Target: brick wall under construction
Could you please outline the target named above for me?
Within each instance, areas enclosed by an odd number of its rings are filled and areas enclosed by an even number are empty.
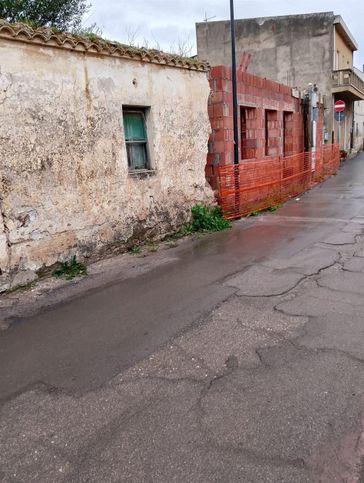
[[[306,190],[335,171],[340,163],[339,152],[336,146],[323,146],[323,106],[318,107],[316,153],[305,152],[305,145],[309,135],[307,127],[305,106],[301,98],[292,94],[292,88],[272,81],[255,76],[241,70],[237,72],[239,144],[240,164],[234,166],[233,117],[231,68],[224,66],[212,67],[210,74],[210,82],[211,92],[208,105],[211,129],[206,170],[206,177],[216,192],[218,200],[226,216],[236,218],[252,211],[263,209],[286,200],[291,197]]]
[[[290,155],[304,151],[304,114],[301,99],[292,96],[292,88],[239,70],[237,74],[238,110],[238,118],[241,160],[261,159],[267,156]],[[210,82],[211,92],[208,108],[212,131],[210,136],[209,151],[207,161],[207,178],[211,176],[212,172],[211,167],[228,165],[233,163],[234,150],[233,137],[233,117],[232,94],[231,67],[223,66],[212,67],[210,74]]]

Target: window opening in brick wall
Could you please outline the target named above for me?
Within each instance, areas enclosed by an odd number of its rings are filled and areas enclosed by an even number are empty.
[[[128,164],[130,170],[150,169],[149,162],[147,140],[146,121],[145,117],[146,109],[140,109],[127,108],[123,110],[123,118]]]
[[[279,145],[279,133],[277,115],[277,111],[273,110],[265,110],[265,156],[276,156],[280,153],[278,151]]]
[[[283,154],[284,156],[288,156],[293,154],[293,113],[291,112],[283,112]]]
[[[241,135],[241,159],[252,159],[257,157],[256,148],[257,150],[256,127],[256,109],[248,107],[240,107],[240,113]]]

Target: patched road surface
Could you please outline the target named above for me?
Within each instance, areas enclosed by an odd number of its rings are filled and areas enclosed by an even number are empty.
[[[0,481],[4,483],[162,482],[193,483],[231,482],[256,483],[364,483],[364,154],[345,162],[338,175],[273,213],[236,222],[232,230],[182,242],[178,247],[140,258],[129,255],[100,263],[87,279],[59,288],[47,289],[47,281],[33,295],[12,294],[1,299],[0,366]]]

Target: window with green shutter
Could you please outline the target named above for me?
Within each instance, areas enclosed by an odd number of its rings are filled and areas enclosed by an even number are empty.
[[[123,118],[128,164],[130,170],[149,169],[146,126],[145,119],[145,110],[141,109],[123,109]]]

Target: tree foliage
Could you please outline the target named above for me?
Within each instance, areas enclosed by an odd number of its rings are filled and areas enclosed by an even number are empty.
[[[90,7],[86,0],[0,0],[0,17],[11,23],[22,22],[27,23],[35,27],[39,26],[56,28],[62,31],[76,31],[80,29],[83,17]]]

